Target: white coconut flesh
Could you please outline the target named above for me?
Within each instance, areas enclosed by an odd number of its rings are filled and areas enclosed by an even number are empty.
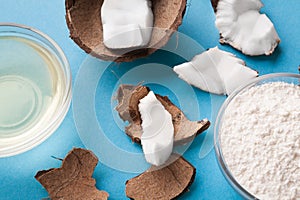
[[[246,83],[252,79],[258,76],[257,72],[245,66],[245,62],[229,52],[223,51],[216,47],[210,49],[206,51],[201,54],[197,55],[189,62],[178,65],[173,68],[180,78],[192,85],[200,89],[211,93],[218,94],[226,94],[230,95],[235,89]]]
[[[104,0],[103,4],[101,8],[101,17],[103,28],[103,40],[104,44],[107,48],[114,49],[125,49],[136,48],[146,46],[149,42],[151,38],[153,23],[153,13],[151,7],[151,1],[147,0]]]
[[[253,56],[258,55],[268,55],[272,54],[274,50],[280,41],[279,37],[275,29],[273,24],[268,17],[264,14],[260,14],[260,10],[263,5],[260,0],[220,0],[217,7],[216,15],[216,19],[215,23],[221,35],[220,43],[228,43],[235,48],[243,52],[244,54]]]
[[[171,114],[168,112],[156,97],[154,93],[150,91],[147,96],[140,100],[140,102],[138,106],[142,121],[142,131],[141,142],[143,151],[145,155],[146,161],[152,165],[159,166],[163,164],[167,161],[171,154],[173,149],[174,131]]]

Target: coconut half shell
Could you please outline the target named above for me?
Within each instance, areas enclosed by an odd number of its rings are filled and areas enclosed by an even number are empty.
[[[68,27],[70,31],[70,37],[87,53],[104,60],[111,60],[117,62],[127,62],[139,58],[148,56],[167,43],[173,32],[177,30],[182,21],[186,6],[186,0],[152,0],[152,8],[154,16],[154,27],[151,39],[147,48],[138,49],[125,53],[109,49],[104,46],[103,39],[103,31],[100,12],[104,0],[65,0],[66,12],[66,19]]]

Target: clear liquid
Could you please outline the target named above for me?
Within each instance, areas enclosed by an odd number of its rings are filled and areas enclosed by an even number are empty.
[[[16,137],[23,134],[34,134],[45,126],[53,116],[62,98],[63,89],[65,86],[65,79],[57,57],[49,50],[41,46],[36,42],[32,40],[16,36],[6,37],[8,36],[0,36],[0,139]]]

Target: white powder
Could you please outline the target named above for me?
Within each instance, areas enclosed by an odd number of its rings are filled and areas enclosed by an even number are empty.
[[[282,200],[287,199],[300,199],[300,87],[296,85],[280,82],[273,82],[257,86],[251,88],[235,98],[229,105],[224,115],[222,127],[220,128],[221,146],[225,161],[236,180],[248,191],[259,199],[278,199]]]

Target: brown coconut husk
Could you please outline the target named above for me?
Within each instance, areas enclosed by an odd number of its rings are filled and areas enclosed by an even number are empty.
[[[166,44],[174,31],[178,29],[179,25],[181,25],[186,6],[186,0],[152,0],[152,8],[154,16],[154,27],[151,39],[148,45],[148,47],[134,50],[124,54],[117,51],[112,50],[105,47],[103,41],[103,31],[101,19],[101,7],[103,3],[103,0],[65,0],[66,12],[66,19],[68,27],[70,31],[70,37],[87,53],[104,60],[111,60],[117,62],[126,62],[134,60],[138,58],[145,57],[151,54]]]

